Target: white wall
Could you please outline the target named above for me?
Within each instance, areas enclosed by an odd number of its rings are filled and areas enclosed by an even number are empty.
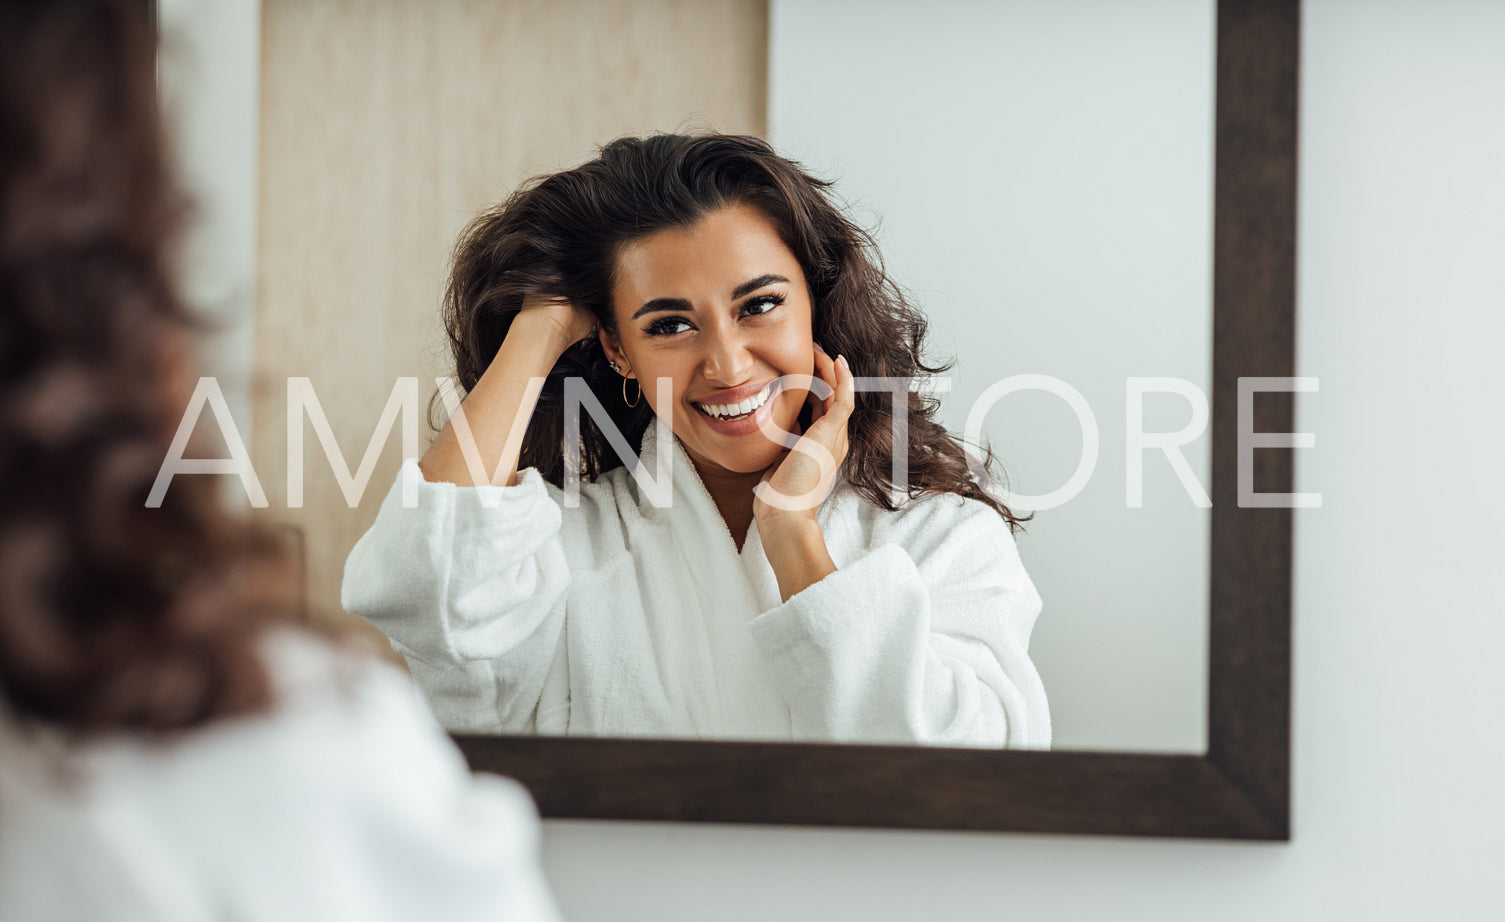
[[[1029,646],[1050,698],[1055,748],[1205,752],[1210,510],[1198,507],[1160,451],[1143,451],[1143,506],[1128,508],[1126,383],[1130,377],[1173,377],[1210,391],[1211,359],[1215,17],[1213,0],[930,0],[921,17],[910,0],[869,0],[856,18],[847,0],[775,0],[770,8],[769,139],[780,151],[835,182],[856,219],[876,228],[886,266],[928,316],[934,353],[956,359],[939,418],[953,433],[964,434],[970,410],[988,388],[1018,374],[1052,375],[1083,396],[1101,440],[1093,453],[1072,410],[1060,397],[1037,390],[1011,394],[986,413],[983,429],[1015,493],[1038,496],[1066,485],[1084,453],[1096,463],[1089,480],[1069,502],[1040,508],[1016,543],[1044,604]],[[1146,432],[1175,433],[1189,424],[1193,411],[1181,394],[1159,393],[1144,397]],[[1210,439],[1205,428],[1182,450],[1203,491],[1209,483]],[[1010,501],[1022,513],[1038,507]]]
[[[1317,447],[1298,453],[1297,489],[1323,492],[1324,508],[1296,513],[1294,839],[1289,845],[566,822],[546,823],[545,865],[570,920],[672,920],[1146,919],[1485,919],[1505,912],[1499,868],[1505,860],[1505,667],[1505,609],[1498,589],[1505,501],[1498,487],[1503,450],[1499,348],[1505,331],[1505,5],[1482,0],[1307,0],[1303,55],[1298,372],[1321,377],[1321,392],[1300,398],[1299,427],[1317,433]]]

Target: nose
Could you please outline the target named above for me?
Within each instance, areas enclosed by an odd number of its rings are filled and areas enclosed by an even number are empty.
[[[702,364],[702,374],[707,380],[720,386],[730,387],[746,383],[753,372],[755,360],[741,331],[737,329],[735,324],[718,324],[705,331]]]

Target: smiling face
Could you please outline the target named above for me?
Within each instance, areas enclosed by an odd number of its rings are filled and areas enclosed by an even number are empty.
[[[769,391],[769,384],[784,375],[813,373],[812,310],[806,281],[799,263],[768,220],[754,208],[736,204],[711,212],[690,228],[661,230],[626,245],[619,255],[612,299],[618,335],[601,337],[608,356],[641,384],[644,397],[659,415],[666,417],[703,477],[714,472],[750,473],[764,471],[784,450],[761,433],[760,422],[769,420],[781,430],[798,434],[797,419],[809,390],[802,388]],[[672,407],[657,406],[656,380],[661,377],[673,379]]]

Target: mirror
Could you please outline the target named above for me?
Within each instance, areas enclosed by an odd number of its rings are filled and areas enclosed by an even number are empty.
[[[952,433],[965,433],[969,414],[984,410],[982,431],[1001,457],[1013,492],[1035,496],[1065,489],[1057,499],[1019,505],[1036,514],[1016,540],[1044,603],[1029,648],[1049,693],[1056,749],[1197,752],[1205,750],[1208,512],[1193,497],[1208,485],[1210,432],[1193,430],[1178,438],[1192,486],[1183,485],[1164,452],[1131,443],[1128,402],[1143,413],[1143,433],[1176,433],[1192,421],[1192,400],[1205,400],[1211,383],[1213,110],[1215,11],[1213,2],[1049,4],[1017,0],[1008,3],[932,3],[921,18],[906,3],[871,3],[857,19],[840,2],[780,5],[771,40],[769,137],[775,146],[837,182],[865,223],[876,225],[888,268],[923,303],[941,351],[956,356],[943,416]],[[1011,380],[1029,388],[983,403]],[[1086,405],[1085,425],[1063,395]],[[1088,476],[1075,488],[1070,483],[1080,464]]]
[[[932,349],[958,357],[942,419],[957,432],[989,386],[1014,374],[1051,375],[1082,393],[1098,424],[1097,468],[1071,502],[1041,511],[1016,540],[1045,603],[1029,649],[1050,695],[1058,748],[1187,754],[1100,756],[880,748],[500,738],[466,741],[474,765],[503,769],[531,783],[547,814],[1283,836],[1284,725],[1282,510],[1249,515],[1232,497],[1232,375],[1289,373],[1289,347],[1253,334],[1231,351],[1212,319],[1213,37],[1218,38],[1219,247],[1235,239],[1268,275],[1232,295],[1221,272],[1216,317],[1242,304],[1248,332],[1290,305],[1281,287],[1291,231],[1277,221],[1228,237],[1229,208],[1278,208],[1290,177],[1253,166],[1282,160],[1294,120],[1294,4],[1254,12],[1244,4],[1071,5],[937,6],[920,25],[881,5],[828,42],[835,5],[712,3],[687,11],[647,2],[535,15],[510,4],[406,4],[342,18],[338,7],[262,0],[259,91],[253,376],[225,375],[224,387],[255,408],[247,442],[274,517],[303,539],[312,617],[341,621],[336,599],[345,554],[368,524],[405,451],[371,437],[399,377],[416,377],[424,400],[451,366],[435,315],[449,248],[466,220],[528,176],[578,163],[609,137],[697,125],[761,135],[837,185],[859,223],[875,221],[888,266],[932,318]],[[998,401],[982,427],[1019,493],[1048,493],[1070,477],[1086,442],[1061,396],[1025,390]],[[1214,499],[1202,509],[1164,450],[1145,449],[1143,508],[1128,508],[1128,378],[1178,378],[1191,388],[1144,385],[1144,433],[1176,433],[1195,421],[1195,391],[1211,396],[1211,429],[1183,445],[1187,471]],[[993,791],[1036,792],[1046,774],[1103,791],[1099,804],[1138,805],[1092,819],[1049,797],[1033,808],[983,809]],[[901,767],[952,778],[947,801],[895,799],[883,781]],[[303,377],[303,435],[302,507],[293,504],[286,381]],[[841,763],[852,783],[836,797],[793,766]],[[350,466],[345,486],[365,480],[355,505],[319,449],[326,439]],[[592,786],[590,764],[614,764],[631,793]],[[1239,125],[1268,142],[1225,152],[1226,132]],[[1242,606],[1227,601],[1227,586],[1262,585],[1265,595]],[[1235,656],[1219,656],[1256,623],[1270,628]],[[1259,704],[1225,727],[1218,716],[1246,698]],[[1261,431],[1287,431],[1278,400]],[[946,148],[926,126],[946,127],[963,140]],[[895,114],[919,120],[910,132],[894,128]],[[165,35],[172,41],[172,4],[162,4]],[[652,48],[683,48],[671,66]],[[315,393],[326,425],[306,414]],[[958,180],[976,173],[988,181],[969,190]],[[1282,483],[1278,461],[1263,488]],[[997,18],[964,26],[961,14]]]

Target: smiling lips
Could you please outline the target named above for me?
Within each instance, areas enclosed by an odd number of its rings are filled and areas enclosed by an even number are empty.
[[[735,403],[725,404],[710,404],[691,401],[703,414],[719,420],[728,420],[742,418],[755,411],[769,400],[774,389],[771,382],[754,395]]]

